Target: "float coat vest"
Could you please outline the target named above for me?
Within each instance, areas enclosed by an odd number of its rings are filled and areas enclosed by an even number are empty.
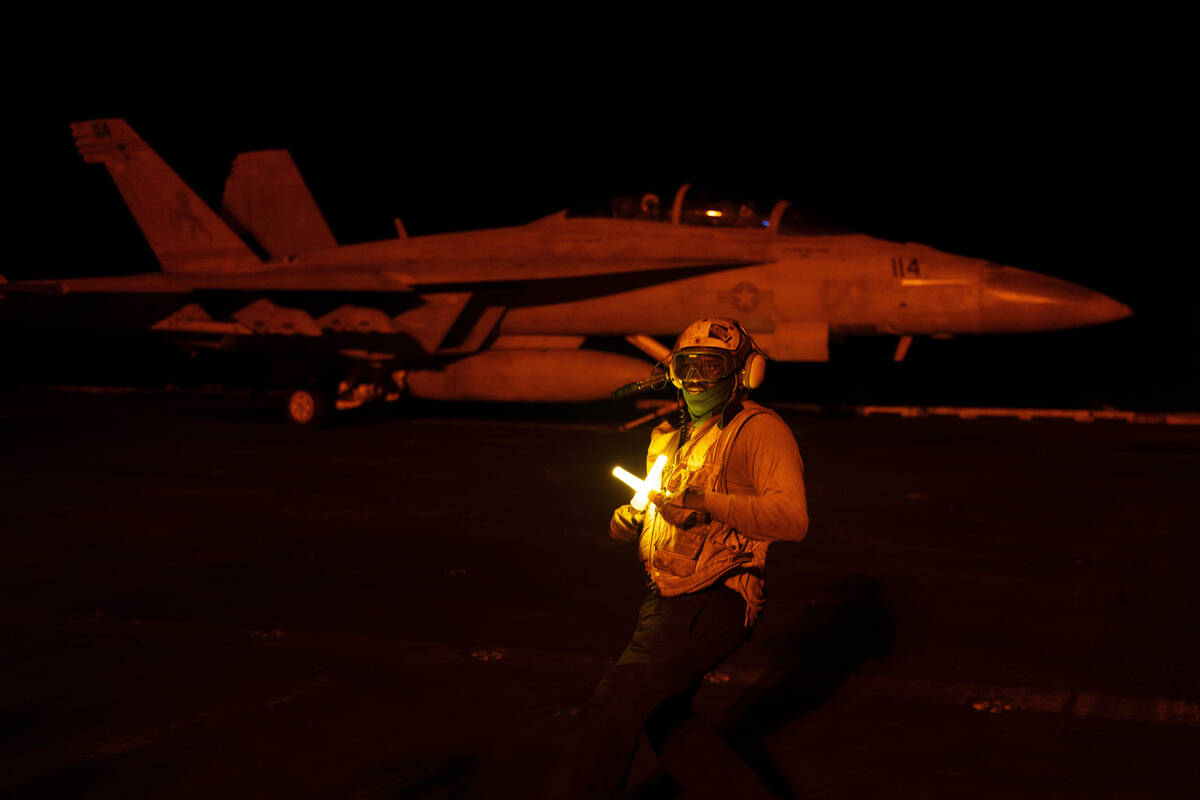
[[[639,553],[648,577],[662,596],[676,596],[706,588],[734,571],[753,570],[762,575],[769,542],[744,537],[727,524],[711,518],[708,514],[697,512],[695,522],[684,529],[671,524],[651,505],[648,509],[639,543]],[[743,425],[755,415],[764,413],[776,416],[774,412],[751,401],[743,401],[740,410],[724,425],[719,424],[725,414],[719,414],[706,426],[700,426],[689,441],[679,447],[680,431],[666,422],[653,431],[647,457],[647,470],[659,454],[667,455],[668,466],[663,473],[663,490],[672,494],[688,489],[727,492],[726,469],[731,447]],[[754,583],[761,594],[761,579]],[[761,598],[746,598],[749,604],[755,599],[761,604]]]

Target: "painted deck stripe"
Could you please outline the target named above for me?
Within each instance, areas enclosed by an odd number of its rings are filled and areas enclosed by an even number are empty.
[[[1133,424],[1200,425],[1200,412],[1142,412],[1110,410],[1014,408],[923,406],[882,406],[866,405],[854,407],[857,416],[889,415],[909,418],[935,416],[950,416],[962,419],[1007,418],[1025,421],[1052,419],[1064,419],[1078,422],[1121,421]]]

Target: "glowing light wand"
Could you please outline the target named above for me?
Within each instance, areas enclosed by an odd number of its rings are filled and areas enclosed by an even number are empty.
[[[656,459],[647,476],[643,481],[619,466],[613,469],[613,475],[636,491],[630,503],[638,511],[644,510],[649,502],[649,492],[661,490],[661,475],[667,461],[666,455],[659,455]]]

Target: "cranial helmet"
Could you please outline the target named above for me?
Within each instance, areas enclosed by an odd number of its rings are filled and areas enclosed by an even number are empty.
[[[761,385],[765,376],[766,358],[747,331],[734,319],[714,317],[699,320],[689,325],[680,335],[667,361],[667,375],[675,386],[682,387],[684,381],[689,379],[712,383],[721,381],[736,372],[739,385],[749,391]]]

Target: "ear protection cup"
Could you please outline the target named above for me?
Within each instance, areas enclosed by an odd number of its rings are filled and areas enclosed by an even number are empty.
[[[761,353],[755,350],[748,357],[739,377],[742,386],[749,390],[755,389],[762,385],[765,375],[767,360]]]
[[[750,334],[737,322],[738,328],[744,338],[742,346],[749,350],[742,368],[739,373],[739,380],[743,388],[747,390],[752,390],[761,386],[765,378],[767,359],[764,353],[760,350]]]

